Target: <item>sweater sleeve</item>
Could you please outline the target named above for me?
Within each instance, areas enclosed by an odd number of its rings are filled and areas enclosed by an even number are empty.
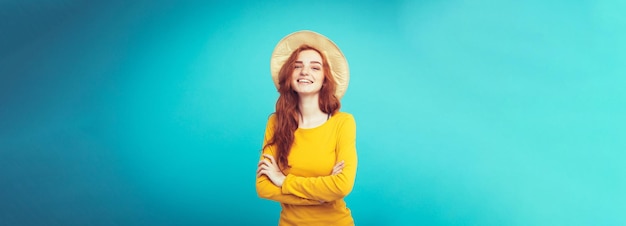
[[[256,190],[259,197],[262,198],[275,201],[286,204],[297,205],[319,205],[323,204],[318,200],[315,200],[298,197],[294,195],[286,194],[282,194],[281,188],[273,184],[269,178],[265,175],[256,178]],[[263,147],[265,146],[273,134],[273,116],[269,119],[266,129]],[[276,157],[273,146],[269,146],[264,148],[262,153],[263,154],[269,154]],[[264,157],[261,155],[260,161]]]
[[[328,202],[341,199],[349,194],[353,187],[356,175],[357,165],[356,140],[356,124],[353,117],[350,115],[339,128],[337,147],[337,161],[345,161],[343,170],[340,174],[327,176],[313,177],[302,177],[288,174],[281,188],[282,193],[299,197],[316,200],[320,200]]]

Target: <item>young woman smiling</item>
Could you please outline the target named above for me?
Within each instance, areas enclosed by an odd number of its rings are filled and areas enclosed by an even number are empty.
[[[347,62],[343,54],[335,44],[323,35],[310,31],[300,31],[288,35],[279,42],[272,55],[271,64],[272,77],[280,95],[277,101],[275,113],[270,116],[267,123],[261,158],[257,170],[256,188],[258,195],[262,198],[280,202],[282,208],[278,225],[354,225],[354,221],[344,199],[352,190],[357,172],[356,136],[356,122],[351,114],[339,111],[341,105],[339,100],[346,91],[349,79],[349,72]]]

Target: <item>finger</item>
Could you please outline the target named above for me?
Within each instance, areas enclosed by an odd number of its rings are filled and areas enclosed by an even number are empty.
[[[263,174],[268,176],[269,177],[270,170],[265,168],[266,169],[261,169],[259,170],[259,174]]]
[[[274,163],[276,162],[273,156],[268,154],[264,154],[263,156],[269,159],[270,159],[271,162]]]
[[[343,169],[344,165],[344,163],[342,162],[338,163],[333,167],[333,170],[342,169]]]
[[[270,168],[268,166],[264,165],[260,166],[259,166],[257,170],[257,172],[260,172],[262,170],[267,170]]]
[[[257,168],[257,170],[263,169],[267,169],[269,167],[267,165],[263,164],[261,166],[260,164]]]
[[[277,167],[276,163],[272,160],[274,159],[267,160],[269,159],[265,159],[261,161],[265,162],[263,163],[266,165],[271,169],[274,171],[278,170]]]
[[[261,161],[260,160],[258,167],[264,166],[269,167],[273,167],[273,164],[267,160],[265,159]]]
[[[332,175],[335,175],[340,173],[341,171],[342,173],[342,168],[334,168],[332,172]]]

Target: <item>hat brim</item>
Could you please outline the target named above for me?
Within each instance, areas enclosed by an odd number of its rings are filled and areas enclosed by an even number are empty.
[[[339,99],[344,96],[349,84],[349,70],[346,58],[336,44],[326,37],[313,31],[304,30],[292,33],[286,36],[278,42],[272,54],[270,65],[271,75],[274,83],[277,89],[279,88],[279,72],[283,65],[293,52],[295,50],[304,44],[309,45],[321,51],[327,60],[333,77],[336,83],[336,87],[335,96]]]

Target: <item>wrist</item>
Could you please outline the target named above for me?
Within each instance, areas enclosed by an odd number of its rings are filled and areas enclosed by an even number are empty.
[[[281,173],[279,176],[277,183],[278,181],[278,187],[282,187],[282,184],[283,186],[285,179],[286,181],[286,175],[285,175]]]

